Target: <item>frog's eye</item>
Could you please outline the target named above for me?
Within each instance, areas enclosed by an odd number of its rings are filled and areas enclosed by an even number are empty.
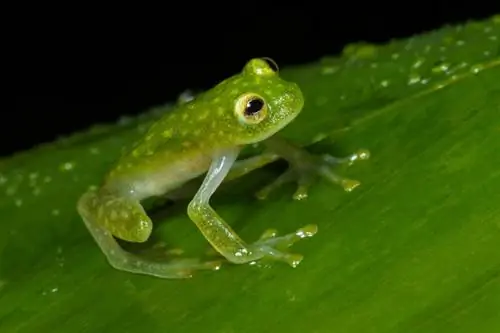
[[[265,61],[269,67],[271,69],[276,73],[280,72],[279,71],[279,68],[276,62],[272,59],[268,57],[267,57],[260,58]]]
[[[264,99],[260,96],[256,94],[251,93],[245,94],[239,97],[235,105],[234,111],[236,115],[241,122],[245,124],[255,124],[259,123],[266,117],[268,108],[266,103]]]

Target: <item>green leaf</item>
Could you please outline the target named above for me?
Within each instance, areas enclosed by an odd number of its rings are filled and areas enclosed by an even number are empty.
[[[170,108],[166,105],[139,117],[100,127],[0,160],[0,332],[8,332],[284,332],[500,332],[500,98],[500,16],[488,20],[451,27],[383,45],[358,44],[346,47],[342,57],[329,57],[315,63],[284,69],[281,75],[300,84],[307,100],[303,114],[282,133],[304,145],[325,137],[334,138],[322,144],[321,150],[341,154],[368,147],[372,154],[371,160],[338,171],[363,182],[352,194],[324,182],[316,185],[305,202],[291,201],[292,187],[285,187],[263,202],[253,199],[252,191],[279,174],[275,168],[265,168],[236,181],[243,186],[229,186],[214,197],[213,206],[249,242],[270,226],[286,233],[313,222],[319,226],[318,235],[295,245],[294,250],[306,256],[295,270],[280,262],[266,267],[227,265],[217,272],[203,272],[188,280],[164,280],[112,270],[76,214],[75,202],[84,190],[98,183],[123,146],[135,140],[153,120]],[[209,246],[185,214],[186,202],[179,202],[169,210],[167,222],[157,224],[155,239],[200,254]]]

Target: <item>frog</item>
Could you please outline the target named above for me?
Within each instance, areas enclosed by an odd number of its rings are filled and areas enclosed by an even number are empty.
[[[86,227],[111,266],[116,270],[168,279],[190,278],[200,270],[219,270],[224,263],[239,264],[252,264],[264,259],[285,262],[296,268],[304,256],[287,250],[297,241],[314,236],[318,229],[316,224],[308,224],[288,234],[278,235],[275,229],[264,230],[260,238],[251,243],[245,242],[211,206],[210,199],[222,183],[242,176],[282,157],[290,166],[283,174],[258,191],[258,197],[262,199],[275,189],[288,182],[296,181],[298,185],[293,198],[304,199],[310,186],[317,176],[342,186],[346,191],[354,190],[361,182],[339,176],[331,169],[338,164],[367,159],[370,153],[363,149],[348,156],[339,158],[327,154],[315,155],[276,134],[295,119],[303,109],[305,99],[299,85],[281,78],[277,64],[271,58],[253,58],[246,63],[242,71],[218,83],[210,89],[193,96],[183,96],[171,110],[157,119],[146,132],[117,159],[99,185],[89,189],[78,199],[77,210]],[[221,259],[173,258],[157,260],[125,250],[117,240],[133,243],[144,243],[151,237],[153,222],[141,203],[147,198],[164,196],[183,188],[186,183],[199,178],[203,180],[187,205],[187,215]],[[266,148],[262,153],[238,160],[242,148],[260,143]]]

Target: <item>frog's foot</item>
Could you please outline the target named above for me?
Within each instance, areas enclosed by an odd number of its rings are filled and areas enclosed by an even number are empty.
[[[304,255],[286,252],[286,249],[290,247],[299,240],[311,237],[316,234],[318,229],[316,225],[308,225],[299,229],[292,233],[281,236],[277,236],[277,231],[273,229],[266,230],[261,236],[258,241],[254,243],[250,246],[251,250],[258,252],[263,253],[262,258],[283,261],[289,264],[290,266],[295,267],[302,261]]]
[[[195,271],[204,270],[219,270],[223,262],[217,260],[204,262],[197,259],[183,258],[173,259],[165,262],[149,260],[144,257],[131,254],[122,250],[120,250],[113,253],[106,253],[107,259],[111,266],[119,270],[125,271],[138,274],[143,274],[161,278],[176,279],[180,279],[191,278]]]
[[[222,261],[214,261],[202,262],[196,259],[183,259],[177,258],[170,260],[153,260],[147,257],[131,253],[123,249],[115,239],[113,235],[126,240],[139,242],[145,240],[144,234],[149,235],[150,231],[141,231],[149,220],[138,203],[119,197],[98,195],[93,191],[85,193],[80,199],[77,208],[87,228],[106,257],[110,265],[118,270],[164,278],[178,279],[191,277],[194,271],[201,270],[219,270]],[[121,224],[115,224],[109,223],[121,216]],[[143,227],[133,227],[139,224],[134,222],[142,222]],[[127,237],[141,235],[140,237]]]
[[[293,159],[289,161],[290,165],[288,169],[274,181],[260,190],[256,194],[257,198],[264,199],[274,190],[278,188],[282,185],[291,182],[296,181],[298,185],[293,197],[296,200],[301,200],[307,198],[309,188],[314,181],[316,177],[320,176],[335,184],[342,186],[344,190],[350,192],[360,185],[359,181],[342,177],[332,171],[333,167],[340,164],[345,164],[350,165],[359,160],[365,160],[369,158],[369,151],[362,149],[355,153],[345,157],[337,157],[327,154],[319,156],[311,154],[304,150],[297,151]]]

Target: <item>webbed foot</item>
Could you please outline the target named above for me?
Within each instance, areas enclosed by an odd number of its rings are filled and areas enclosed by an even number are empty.
[[[368,150],[362,149],[353,154],[341,158],[326,154],[320,156],[311,154],[304,150],[297,148],[292,158],[288,158],[290,165],[288,169],[274,181],[260,190],[256,194],[257,198],[264,199],[273,191],[283,185],[290,182],[297,182],[297,188],[293,195],[294,200],[301,200],[307,198],[308,194],[308,189],[318,176],[326,179],[332,183],[342,186],[345,191],[350,192],[360,185],[359,181],[342,177],[332,171],[332,168],[340,164],[352,165],[356,161],[369,159],[370,154]]]

